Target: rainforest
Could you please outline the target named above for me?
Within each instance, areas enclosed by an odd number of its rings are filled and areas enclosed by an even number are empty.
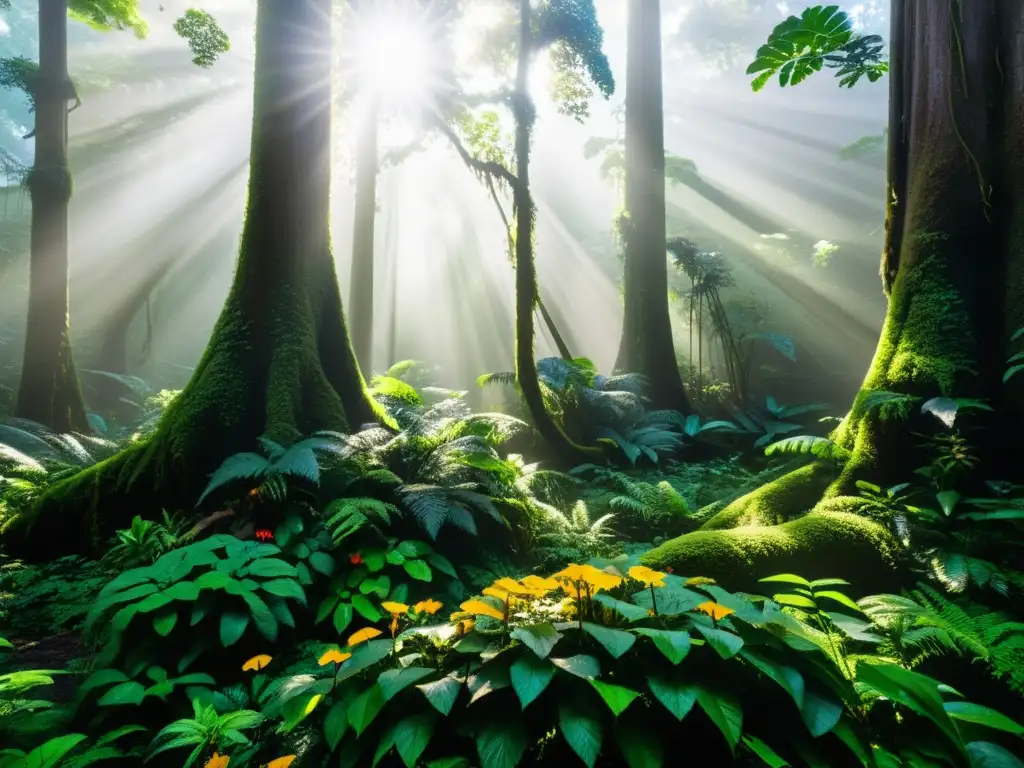
[[[1017,0],[855,0],[832,6],[769,0],[204,0],[0,0],[0,768],[327,768],[444,768],[734,766],[754,768],[1024,768],[1024,3]]]

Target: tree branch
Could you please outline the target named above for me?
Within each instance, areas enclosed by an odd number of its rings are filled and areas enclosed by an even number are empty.
[[[518,177],[502,164],[496,162],[480,160],[471,155],[462,142],[450,127],[441,120],[437,120],[437,127],[453,146],[465,164],[471,169],[491,179],[499,179],[507,183],[515,190],[519,184]]]

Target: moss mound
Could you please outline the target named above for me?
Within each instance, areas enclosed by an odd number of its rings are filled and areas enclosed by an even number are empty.
[[[702,530],[711,531],[731,529],[746,526],[775,526],[786,522],[796,516],[808,512],[819,501],[832,478],[832,472],[828,466],[818,461],[792,471],[775,480],[765,484],[731,502],[701,526]]]
[[[701,530],[673,539],[643,555],[642,564],[658,569],[672,568],[677,575],[713,577],[729,590],[759,592],[757,579],[780,573],[794,573],[810,579],[834,577],[847,579],[862,593],[899,590],[900,577],[898,544],[882,526],[858,516],[837,512],[833,513],[815,513],[777,526],[765,527],[748,526],[729,530]]]

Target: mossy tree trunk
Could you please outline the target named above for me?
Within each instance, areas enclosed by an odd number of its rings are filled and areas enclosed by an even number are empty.
[[[353,348],[361,368],[368,373],[372,371],[374,304],[374,273],[377,182],[379,169],[378,129],[380,117],[375,103],[371,103],[361,119],[357,134],[355,165],[355,192],[351,276],[348,308]]]
[[[1008,465],[1010,440],[1019,440],[1024,404],[1016,381],[1002,382],[1013,333],[1024,321],[1024,99],[1024,5],[1001,0],[895,1],[892,8],[891,98],[888,199],[885,242],[881,270],[889,306],[877,350],[857,401],[838,431],[838,440],[854,453],[829,494],[849,492],[857,478],[867,476],[884,483],[906,479],[909,471],[928,462],[912,424],[881,419],[877,411],[863,407],[867,390],[880,390],[926,397],[984,398],[995,410],[988,430],[966,436],[981,452],[985,476],[1011,478],[1002,473],[1021,470]]]
[[[258,0],[255,79],[248,205],[234,282],[207,349],[187,387],[168,410],[153,437],[53,488],[38,504],[33,516],[15,524],[6,537],[9,548],[36,556],[100,546],[115,528],[125,526],[134,514],[157,514],[161,508],[191,508],[213,470],[229,455],[252,449],[260,434],[285,443],[319,429],[345,430],[373,420],[374,413],[347,334],[329,236],[331,49],[330,0]],[[59,538],[48,535],[55,523],[63,531]]]
[[[31,229],[29,303],[23,365],[15,413],[19,417],[39,422],[59,432],[77,431],[90,432],[85,405],[72,353],[69,324],[69,268],[68,211],[72,188],[68,160],[68,131],[69,81],[67,61],[67,0],[39,0],[39,67],[35,82],[35,161],[28,180],[32,208]]]
[[[627,67],[625,126],[625,200],[626,218],[623,228],[624,250],[624,320],[616,370],[642,374],[647,379],[649,396],[655,408],[670,408],[688,412],[690,408],[676,361],[669,307],[667,273],[665,175],[660,0],[628,0]]]
[[[538,296],[534,244],[535,209],[530,191],[529,168],[532,132],[536,119],[535,106],[529,94],[529,76],[531,59],[534,54],[533,37],[533,17],[530,0],[519,0],[519,41],[515,87],[511,102],[515,128],[514,150],[517,182],[513,185],[515,277],[515,370],[517,382],[537,431],[553,450],[566,458],[576,458],[601,452],[574,444],[546,407],[539,379],[534,347],[535,336],[534,317]]]

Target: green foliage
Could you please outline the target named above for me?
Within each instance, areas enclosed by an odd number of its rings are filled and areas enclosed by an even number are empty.
[[[183,520],[171,516],[164,510],[162,523],[144,520],[138,515],[133,518],[130,528],[117,532],[114,545],[106,553],[102,560],[118,568],[129,568],[152,564],[159,557],[177,546],[183,538],[185,531],[185,524]]]
[[[35,110],[35,82],[38,72],[38,63],[22,56],[0,59],[0,88],[23,91],[30,104],[30,112]]]
[[[46,638],[72,630],[79,630],[98,593],[114,574],[107,564],[88,561],[76,556],[69,556],[38,565],[26,565],[17,561],[5,561],[0,569],[0,624],[13,636],[32,638]]]
[[[141,14],[138,0],[69,0],[69,17],[82,22],[99,31],[132,31],[138,39],[144,38],[148,32],[148,26]]]
[[[215,18],[205,11],[193,8],[188,10],[174,22],[173,28],[178,35],[187,41],[193,56],[192,63],[203,68],[210,68],[220,56],[230,50],[230,41],[227,35],[220,27]]]
[[[536,49],[551,48],[555,74],[552,85],[552,95],[561,112],[583,122],[589,115],[589,102],[594,97],[593,84],[601,95],[608,99],[614,92],[615,83],[609,62],[603,50],[603,31],[597,20],[596,9],[592,0],[548,0],[537,12],[535,20],[539,31],[533,45]]]
[[[888,71],[888,64],[883,55],[884,43],[878,35],[859,35],[854,32],[851,18],[836,5],[808,7],[800,16],[790,16],[773,29],[766,43],[758,49],[755,59],[747,68],[747,74],[757,74],[751,85],[754,91],[759,91],[778,73],[780,86],[797,85],[811,75],[825,68],[835,69],[841,87],[852,87],[864,77],[874,83]]]

